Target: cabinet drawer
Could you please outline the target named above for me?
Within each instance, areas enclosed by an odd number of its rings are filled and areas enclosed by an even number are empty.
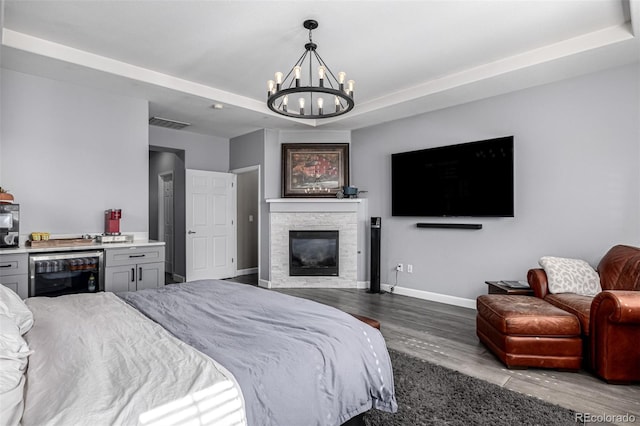
[[[117,248],[113,249],[109,248],[105,250],[105,267],[119,266],[157,262],[164,262],[165,255],[164,252],[164,246],[140,246],[138,247]]]
[[[27,276],[28,272],[28,256],[25,252],[20,254],[0,254],[0,276],[23,275]]]

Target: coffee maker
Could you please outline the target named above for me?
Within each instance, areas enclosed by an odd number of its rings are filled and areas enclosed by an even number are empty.
[[[18,204],[0,204],[0,247],[19,247],[19,215],[20,209]]]
[[[110,209],[105,211],[105,228],[104,235],[120,235],[120,229],[121,209]]]

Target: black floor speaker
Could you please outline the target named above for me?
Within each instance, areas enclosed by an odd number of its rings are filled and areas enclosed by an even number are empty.
[[[371,217],[371,226],[370,233],[371,237],[370,254],[370,286],[369,293],[380,293],[380,287],[381,239],[381,217]]]

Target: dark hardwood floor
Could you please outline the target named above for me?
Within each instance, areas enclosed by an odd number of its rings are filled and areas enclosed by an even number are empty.
[[[276,291],[316,301],[352,313],[360,314],[379,320],[388,347],[499,385],[573,410],[579,413],[588,413],[594,415],[622,416],[626,414],[634,416],[636,424],[640,424],[640,385],[609,385],[584,370],[576,373],[542,369],[509,370],[478,341],[475,332],[475,310],[388,293],[370,294],[364,290],[346,289],[278,289]],[[246,276],[231,280],[255,285],[255,277]]]

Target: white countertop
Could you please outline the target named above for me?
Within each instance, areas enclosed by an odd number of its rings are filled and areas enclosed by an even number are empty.
[[[35,247],[21,246],[17,248],[0,248],[0,255],[5,254],[39,253],[44,252],[55,252],[78,251],[103,250],[131,247],[156,246],[164,246],[166,242],[151,240],[135,240],[130,243],[97,243],[75,246],[40,247]]]

